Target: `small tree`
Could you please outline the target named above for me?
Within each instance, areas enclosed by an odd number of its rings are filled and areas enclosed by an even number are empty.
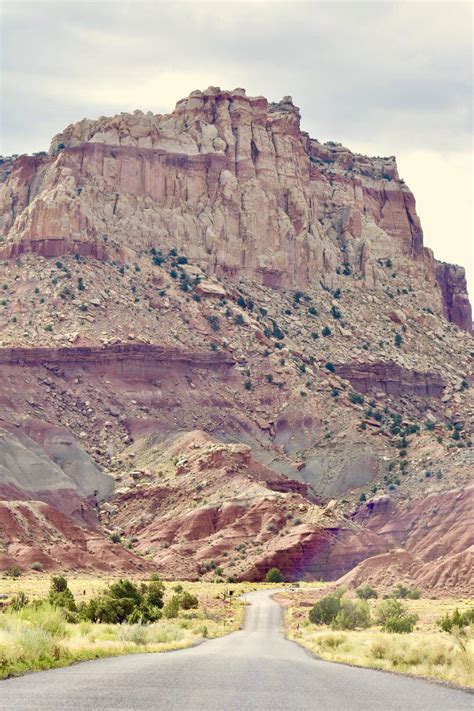
[[[54,606],[64,608],[74,613],[77,609],[73,595],[68,586],[67,579],[63,576],[52,576],[48,597],[50,604]]]
[[[284,582],[284,578],[282,574],[278,568],[274,567],[269,570],[268,571],[265,578],[265,582],[270,583],[279,583]]]
[[[312,607],[309,613],[309,619],[314,624],[323,624],[330,625],[336,617],[341,607],[341,598],[344,590],[339,590],[322,598]]]

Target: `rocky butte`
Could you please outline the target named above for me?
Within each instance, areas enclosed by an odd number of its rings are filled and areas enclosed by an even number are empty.
[[[277,103],[213,87],[182,99],[170,115],[136,112],[77,122],[53,138],[49,152],[3,158],[0,194],[0,567],[41,562],[46,569],[107,570],[158,570],[166,577],[224,577],[259,580],[275,564],[289,577],[378,581],[379,586],[405,580],[442,594],[473,592],[472,570],[473,532],[469,527],[472,465],[472,319],[463,269],[437,261],[424,243],[413,195],[398,174],[395,157],[363,157],[336,143],[320,143],[301,130],[299,111],[289,96]]]

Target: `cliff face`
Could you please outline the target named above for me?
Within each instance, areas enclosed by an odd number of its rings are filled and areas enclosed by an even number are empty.
[[[467,292],[467,287],[464,269],[459,266],[436,261],[435,264],[435,273],[443,298],[443,312],[445,317],[458,325],[463,329],[469,331],[472,329],[472,311]]]
[[[53,139],[49,156],[21,157],[6,166],[0,197],[0,258],[15,258],[30,251],[50,258],[70,253],[101,259],[124,259],[134,253],[152,248],[185,250],[190,259],[197,260],[209,273],[234,278],[244,277],[271,287],[303,287],[316,281],[334,288],[341,273],[358,274],[370,287],[379,284],[382,266],[396,258],[399,268],[426,284],[432,306],[464,329],[469,328],[469,305],[461,268],[440,269],[423,245],[423,236],[412,193],[399,178],[394,158],[369,158],[354,154],[339,144],[321,144],[300,130],[300,114],[289,96],[274,105],[262,97],[249,98],[241,88],[231,92],[212,87],[203,92],[197,91],[178,103],[174,112],[164,116],[138,112],[74,124]]]
[[[3,160],[0,182],[0,536],[0,566],[40,561],[50,569],[158,570],[167,577],[215,576],[210,561],[235,578],[259,579],[275,564],[289,578],[335,578],[367,558],[403,545],[428,586],[437,574],[417,557],[424,544],[411,536],[410,509],[426,521],[419,504],[432,494],[447,505],[430,507],[435,539],[451,500],[454,508],[472,473],[472,347],[469,306],[462,269],[438,263],[425,247],[412,193],[398,177],[394,158],[365,158],[335,143],[321,144],[300,130],[299,112],[288,97],[278,104],[212,88],[181,101],[170,116],[137,113],[76,123],[54,138],[49,154]],[[451,570],[449,537],[443,537],[437,554],[444,571]],[[110,541],[113,532],[129,542],[127,552]],[[464,562],[458,577],[460,590],[468,576]],[[469,543],[463,539],[455,554],[463,557]]]

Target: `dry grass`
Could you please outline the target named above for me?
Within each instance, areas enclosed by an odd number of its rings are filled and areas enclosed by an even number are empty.
[[[25,608],[18,612],[6,609],[0,616],[0,679],[34,670],[63,666],[79,660],[141,652],[159,652],[185,648],[207,638],[218,637],[239,629],[243,620],[245,604],[238,596],[257,587],[251,584],[180,583],[199,598],[199,606],[197,610],[181,611],[176,619],[169,620],[163,619],[150,625],[128,624],[117,625],[92,623],[88,621],[72,624],[67,623],[61,611],[45,603],[37,609]],[[50,580],[48,575],[37,575],[16,579],[1,579],[0,592],[14,595],[21,591],[25,592],[31,600],[43,599],[47,596]],[[78,601],[87,600],[98,593],[111,582],[111,578],[68,577],[70,587]],[[173,589],[178,583],[167,582],[165,600],[173,594]],[[230,599],[226,594],[230,588],[235,592]]]
[[[433,600],[423,599],[402,601],[410,613],[416,613],[419,617],[415,632],[408,634],[387,634],[375,626],[365,630],[345,631],[332,631],[330,627],[313,625],[308,620],[308,606],[289,607],[286,612],[285,623],[287,637],[300,643],[325,660],[346,663],[360,666],[404,673],[447,682],[465,687],[474,685],[474,640],[471,634],[465,651],[452,636],[439,630],[435,621],[446,612],[452,612],[457,606],[460,611],[469,607],[469,600]],[[370,600],[371,611],[375,613],[379,600]]]

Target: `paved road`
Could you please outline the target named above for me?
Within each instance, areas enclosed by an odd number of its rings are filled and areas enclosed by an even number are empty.
[[[268,590],[247,595],[252,604],[247,610],[244,630],[229,635],[186,650],[159,654],[140,654],[81,663],[68,668],[30,674],[23,677],[0,682],[0,708],[42,711],[59,711],[156,709],[162,711],[442,711],[474,710],[474,700],[471,695],[426,682],[370,670],[358,669],[316,660],[299,646],[284,639],[281,630],[282,615],[279,606],[271,600]]]

